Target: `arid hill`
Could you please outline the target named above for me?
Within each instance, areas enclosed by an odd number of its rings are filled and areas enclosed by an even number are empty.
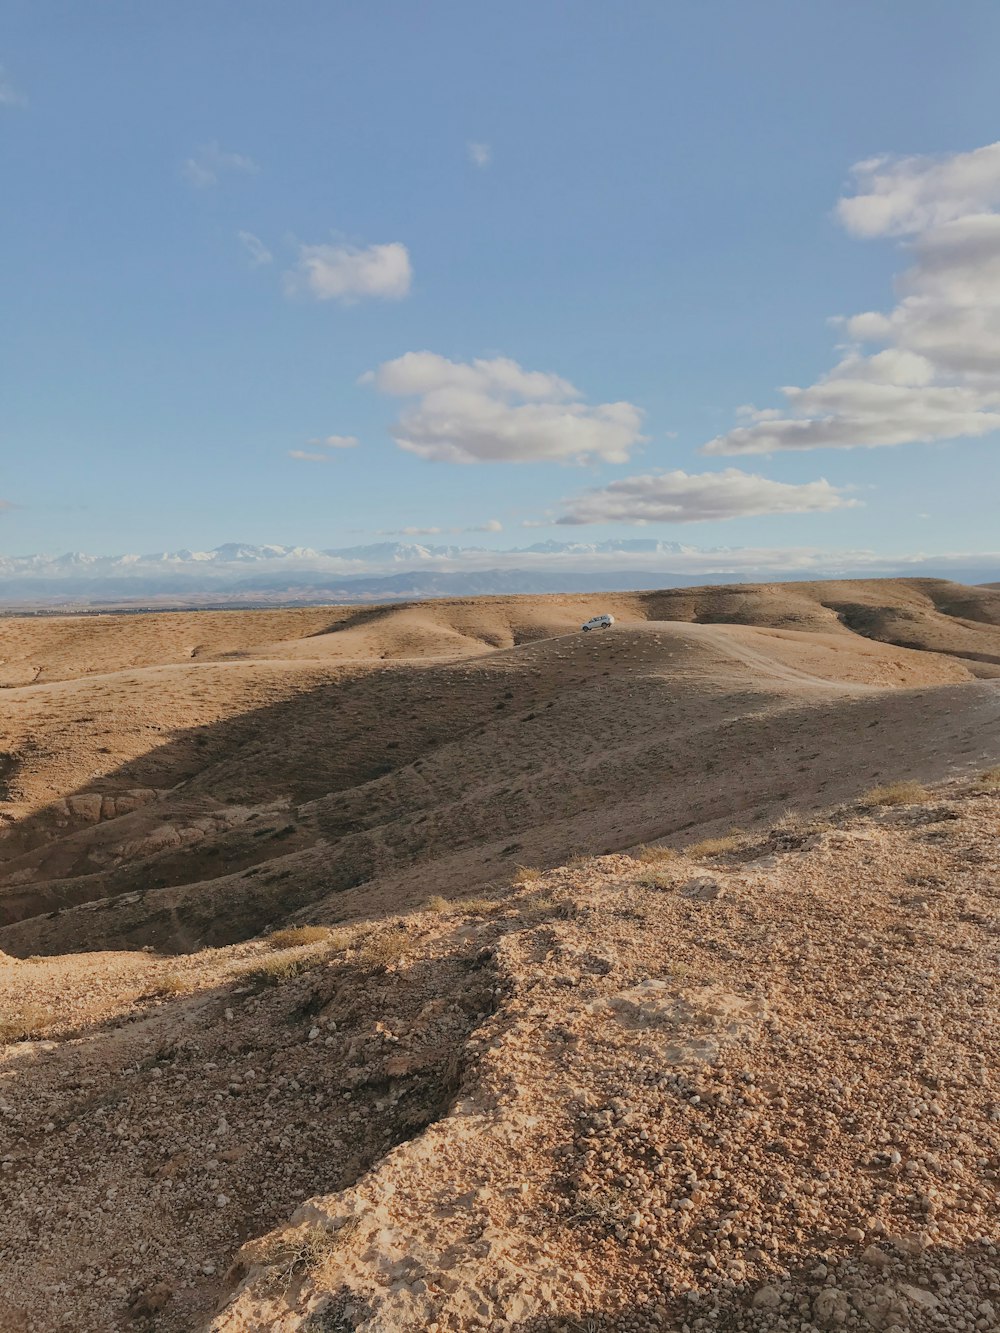
[[[381,607],[0,620],[0,1043],[0,1272],[0,1329],[34,1331],[324,1329],[653,1329],[995,1329],[999,1090],[995,1046],[1000,762],[1000,591],[927,579],[726,587],[584,597],[497,598]],[[608,609],[619,621],[608,633],[579,634],[581,620]]]

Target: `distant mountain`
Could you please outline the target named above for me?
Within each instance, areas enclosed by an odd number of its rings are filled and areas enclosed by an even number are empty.
[[[831,577],[925,576],[979,583],[1000,578],[1000,556],[891,558],[863,552],[832,553],[695,546],[648,537],[591,542],[547,540],[507,549],[394,541],[326,548],[231,542],[206,551],[183,550],[101,556],[74,551],[56,555],[0,556],[0,606],[96,605],[113,603],[232,604],[352,602],[498,594],[593,591]]]

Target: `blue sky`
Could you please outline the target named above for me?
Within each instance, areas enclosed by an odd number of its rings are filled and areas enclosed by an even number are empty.
[[[446,540],[505,547],[535,540],[652,536],[704,545],[942,552],[999,551],[1000,421],[1000,156],[999,7],[994,3],[651,3],[262,3],[78,4],[7,0],[0,29],[0,152],[3,172],[0,423],[0,553],[204,548],[235,540],[334,547],[411,529],[439,529]],[[889,318],[833,325],[869,311]],[[778,386],[808,389],[788,400]]]

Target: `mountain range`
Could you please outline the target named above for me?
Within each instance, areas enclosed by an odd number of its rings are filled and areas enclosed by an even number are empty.
[[[703,548],[651,537],[588,542],[547,540],[505,549],[392,540],[332,548],[230,542],[208,550],[183,549],[142,554],[95,555],[81,552],[0,557],[0,605],[7,607],[152,603],[219,604],[358,602],[498,594],[644,589],[715,582],[780,581],[797,578],[918,575],[978,583],[1000,579],[1000,555],[880,556],[864,551],[825,553],[811,549]]]

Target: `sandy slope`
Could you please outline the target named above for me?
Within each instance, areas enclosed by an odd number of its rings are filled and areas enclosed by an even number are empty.
[[[995,1067],[1000,794],[976,782],[956,783],[899,807],[842,808],[828,819],[772,829],[714,856],[653,862],[621,855],[580,861],[482,902],[377,922],[293,948],[254,942],[166,961],[149,954],[100,953],[0,963],[0,1005],[5,1014],[46,1008],[43,1038],[10,1044],[0,1071],[0,1108],[8,1134],[0,1180],[1,1327],[30,1330],[300,1330],[651,1330],[997,1329],[1000,1085]]]
[[[0,909],[8,949],[37,952],[116,943],[182,948],[243,938],[338,891],[323,915],[339,919],[419,900],[430,874],[443,893],[474,892],[526,861],[550,866],[577,852],[609,852],[655,836],[693,837],[721,822],[770,820],[783,811],[849,797],[884,776],[932,776],[989,764],[996,754],[996,689],[975,679],[1000,642],[989,595],[942,586],[835,584],[665,592],[612,598],[620,622],[610,634],[559,633],[594,606],[583,598],[503,599],[343,611],[179,615],[1,622],[0,633],[39,676],[36,683],[4,690],[4,793]],[[887,606],[892,595],[912,637],[941,640],[951,625],[959,647],[947,652],[900,647],[847,630],[834,607]],[[120,901],[114,915],[79,914],[78,906],[110,896]],[[941,614],[953,602],[962,619]]]
[[[0,1060],[0,1185],[7,1209],[0,1236],[15,1283],[0,1296],[0,1328],[114,1330],[137,1318],[166,1333],[200,1327],[239,1277],[222,1278],[239,1244],[276,1226],[308,1195],[360,1188],[308,1217],[372,1214],[414,1238],[409,1257],[456,1244],[458,1286],[411,1275],[406,1241],[394,1239],[401,1304],[383,1306],[385,1257],[363,1227],[341,1270],[294,1254],[280,1283],[256,1250],[245,1256],[253,1281],[218,1327],[348,1328],[341,1306],[354,1302],[372,1329],[441,1327],[582,1328],[627,1326],[637,1292],[651,1297],[635,1327],[803,1328],[890,1328],[863,1269],[809,1278],[827,1249],[847,1263],[842,1213],[861,1178],[842,1152],[825,1194],[800,1195],[808,1171],[784,1187],[800,1203],[797,1229],[759,1183],[771,1158],[752,1097],[726,1131],[746,1160],[731,1169],[758,1202],[725,1205],[771,1223],[741,1279],[707,1262],[721,1244],[715,1223],[679,1251],[671,1228],[637,1252],[616,1210],[610,1237],[596,1227],[557,1143],[589,1163],[605,1129],[573,1120],[636,1101],[648,1133],[672,1108],[676,1085],[646,1086],[642,1050],[563,1003],[592,989],[593,1003],[650,981],[671,986],[680,1040],[733,1019],[738,1063],[701,1066],[706,1098],[731,1096],[743,1069],[777,1087],[803,1050],[814,1057],[792,1080],[813,1118],[858,1051],[847,1016],[882,1012],[902,966],[934,1044],[923,1059],[934,1080],[967,1059],[995,933],[995,797],[967,782],[1000,758],[1000,592],[920,579],[699,589],[582,598],[494,598],[391,607],[0,620],[0,920],[0,1034],[16,1039]],[[647,885],[628,851],[656,840],[680,849],[736,826],[754,870],[716,918],[684,895],[698,865],[678,862],[680,880]],[[432,1235],[393,1211],[388,1186],[437,1198],[488,1152],[506,1185],[464,1203],[497,1240],[495,1269],[432,1208]],[[975,1115],[947,1141],[960,1158],[956,1230],[931,1239],[982,1281],[984,1255],[970,1246],[978,1189],[995,1190],[996,1157],[969,1159],[960,1133],[987,1143],[983,1078],[962,1075]],[[897,1033],[863,1028],[890,1077],[888,1097],[866,1076],[857,1132],[896,1134],[906,1026]],[[381,1154],[448,1110],[456,1091],[488,1101],[523,1078],[539,1121],[451,1117],[380,1167]],[[950,781],[943,797],[888,816],[850,806],[876,781]],[[783,1016],[780,1041],[770,1019],[703,1017],[710,984]],[[304,921],[349,931],[277,956],[262,935]],[[844,839],[810,845],[786,830],[841,802]],[[827,952],[817,974],[847,1015],[838,1028],[821,993],[796,970],[818,939]],[[931,1280],[890,1255],[887,1308],[901,1328],[899,1283]],[[275,987],[245,971],[276,957],[309,970]],[[521,867],[566,866],[537,889],[511,889]],[[772,1314],[748,1312],[757,1281],[778,1273]],[[909,1327],[994,1328],[983,1311],[967,1325],[913,1312]],[[613,632],[582,636],[578,624],[597,609],[619,617]],[[387,921],[415,955],[398,968],[384,948]],[[710,1295],[719,1317],[678,1304],[685,1284]],[[689,1174],[720,1158],[711,1137],[684,1160]],[[679,955],[705,983],[689,995],[670,969]],[[528,1149],[539,1156],[524,1199],[515,1162]],[[510,1068],[477,1064],[491,1041],[512,1052]],[[600,1165],[620,1204],[640,1186]],[[934,953],[933,977],[914,974],[913,943]],[[575,1111],[558,1090],[567,1080],[587,1097]],[[486,916],[474,897],[485,892],[509,904]],[[515,1318],[504,1305],[515,1285],[529,1294]],[[337,1271],[357,1301],[318,1280]],[[535,1015],[510,1004],[536,987]],[[908,1154],[926,1172],[933,1141]],[[844,1293],[818,1306],[817,1281]],[[556,1234],[540,1223],[560,1199]],[[467,1302],[482,1287],[489,1320]],[[521,1042],[528,1028],[564,1036]],[[725,858],[712,874],[743,874]]]

